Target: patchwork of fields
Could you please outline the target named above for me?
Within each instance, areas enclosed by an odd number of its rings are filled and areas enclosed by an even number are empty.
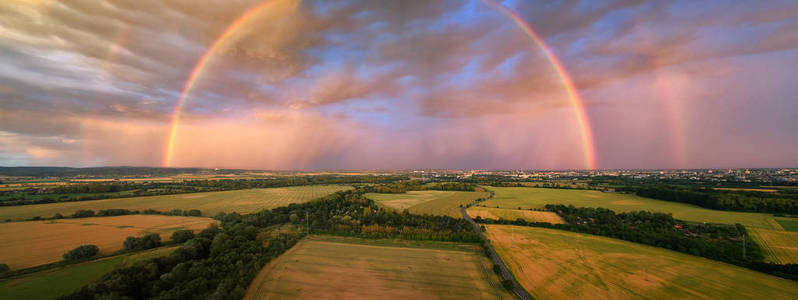
[[[336,185],[314,185],[310,186],[301,186],[277,188],[251,189],[215,192],[195,193],[141,197],[99,200],[31,205],[0,207],[0,219],[22,220],[29,219],[35,216],[50,217],[58,213],[65,215],[70,215],[78,210],[124,209],[135,210],[154,209],[160,211],[167,211],[175,209],[187,210],[194,209],[200,209],[204,216],[213,216],[220,212],[228,212],[250,213],[262,210],[285,206],[291,203],[302,203],[331,194],[337,191],[352,189],[350,186]]]
[[[400,211],[405,209],[414,214],[445,215],[457,218],[461,218],[460,207],[472,203],[479,198],[486,198],[490,196],[488,192],[441,191],[440,191],[408,191],[410,192],[399,194],[373,193],[366,194],[366,197],[371,199],[383,206]]]
[[[747,269],[711,260],[654,247],[603,237],[550,229],[502,225],[488,225],[486,233],[497,251],[522,285],[537,299],[629,299],[636,298],[671,299],[696,298],[721,299],[788,299],[798,295],[798,283]]]
[[[210,218],[151,215],[128,215],[126,216],[86,218],[41,221],[0,223],[0,263],[5,263],[13,270],[25,268],[60,261],[62,254],[80,245],[93,244],[98,246],[101,254],[108,254],[121,249],[123,242],[127,236],[139,236],[151,233],[159,233],[163,240],[167,240],[174,231],[186,229],[201,230],[216,222]]]
[[[482,203],[481,206],[517,209],[543,208],[547,204],[562,204],[567,205],[571,204],[577,207],[603,207],[619,212],[645,210],[655,212],[671,213],[674,218],[688,221],[733,224],[738,223],[747,226],[778,230],[783,230],[771,214],[724,211],[708,209],[689,204],[644,198],[629,194],[613,193],[605,193],[600,191],[533,188],[515,188],[493,187],[490,189],[496,192],[494,198]]]
[[[245,299],[513,299],[512,295],[502,288],[497,275],[492,272],[490,260],[479,252],[476,245],[435,242],[416,242],[414,247],[403,247],[404,240],[394,245],[391,240],[375,240],[314,236],[299,243],[290,250],[266,266],[253,281],[247,292]]]
[[[134,253],[121,255],[62,267],[55,269],[47,270],[24,275],[9,279],[0,280],[0,300],[33,299],[51,299],[74,291],[98,279],[115,269],[132,265],[136,262],[156,257],[167,255],[177,249],[177,247],[165,247]]]
[[[546,222],[554,224],[560,224],[564,222],[560,216],[553,212],[510,209],[474,206],[467,209],[469,215],[474,218],[478,216],[483,218],[498,219],[502,218],[508,220],[515,220],[520,218],[530,222]]]

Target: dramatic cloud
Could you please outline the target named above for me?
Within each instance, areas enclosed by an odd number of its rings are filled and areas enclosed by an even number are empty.
[[[400,168],[585,168],[585,151],[573,104],[547,56],[512,20],[482,1],[332,1],[268,0],[274,3],[246,20],[219,43],[188,93],[171,155],[173,166],[192,166],[283,169]],[[532,26],[560,59],[582,95],[595,140],[597,163],[599,168],[659,168],[680,167],[791,166],[798,162],[798,112],[794,72],[798,67],[798,5],[793,1],[615,1],[587,2],[501,1]],[[264,1],[107,0],[103,1],[11,1],[0,3],[0,165],[161,165],[166,155],[173,111],[183,87],[200,59],[236,19]]]

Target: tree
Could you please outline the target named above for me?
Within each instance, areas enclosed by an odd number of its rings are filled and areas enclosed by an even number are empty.
[[[131,236],[127,237],[125,241],[123,242],[123,246],[125,250],[143,250],[157,247],[161,245],[160,235],[156,234],[150,234],[143,237],[139,238]]]
[[[78,210],[71,216],[74,218],[82,218],[93,217],[95,214],[96,213],[92,210]]]
[[[62,256],[65,261],[74,261],[86,259],[90,258],[98,254],[99,250],[96,245],[81,245],[72,250],[67,252]]]
[[[10,269],[7,264],[0,264],[0,274],[4,273],[10,270]]]
[[[509,290],[512,290],[513,288],[513,284],[511,280],[504,280],[502,281],[502,285],[505,289]]]
[[[298,215],[296,213],[292,213],[289,217],[290,222],[295,223],[297,223],[298,219]]]
[[[171,241],[178,243],[183,243],[193,238],[194,238],[195,234],[194,234],[193,230],[178,230],[180,231],[175,231],[171,236]]]

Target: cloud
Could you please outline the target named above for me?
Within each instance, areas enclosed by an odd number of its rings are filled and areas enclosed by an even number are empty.
[[[584,153],[570,100],[549,59],[516,24],[481,1],[327,1],[271,0],[276,4],[250,19],[221,44],[192,86],[183,110],[175,162],[183,165],[285,168],[524,167],[559,168],[583,166]],[[795,89],[772,76],[790,77],[788,61],[796,61],[798,5],[791,0],[744,3],[618,0],[614,1],[545,3],[522,1],[503,1],[541,35],[572,76],[585,102],[596,137],[601,167],[623,167],[719,165],[746,161],[752,151],[740,141],[772,142],[789,151],[798,149],[788,141],[797,130],[780,122],[788,118],[784,112],[797,111],[796,103],[787,101]],[[174,108],[187,79],[200,58],[234,20],[261,1],[249,0],[227,1],[16,1],[0,3],[0,128],[10,145],[0,150],[0,164],[160,164]],[[735,111],[725,111],[717,117],[719,126],[707,126],[702,119],[714,109],[701,103],[739,107],[741,111],[757,111],[756,117],[741,116]],[[756,161],[768,165],[794,160],[787,150]],[[725,130],[743,119],[754,128],[737,138]],[[697,146],[724,153],[722,161],[698,154]],[[694,125],[674,125],[674,103],[689,113],[681,113],[678,123]],[[669,152],[674,142],[682,143],[680,155]],[[673,131],[693,132],[678,141]]]

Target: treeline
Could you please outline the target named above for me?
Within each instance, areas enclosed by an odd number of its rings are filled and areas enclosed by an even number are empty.
[[[149,196],[248,189],[330,184],[379,184],[405,180],[409,178],[405,176],[394,176],[382,175],[378,176],[366,175],[315,175],[307,176],[279,177],[264,179],[235,179],[213,180],[198,180],[178,182],[116,182],[81,184],[77,184],[48,188],[29,188],[24,190],[0,191],[0,206],[8,206],[96,200],[114,198]]]
[[[429,184],[426,184],[422,181],[415,180],[411,181],[405,181],[375,185],[369,185],[360,187],[361,190],[367,193],[392,193],[394,194],[405,193],[409,191],[434,190],[447,191],[473,191],[477,190],[478,186],[472,183],[460,182],[445,182]]]
[[[643,186],[630,188],[636,195],[661,200],[688,203],[707,208],[722,210],[774,213],[781,213],[794,214],[798,213],[798,194],[791,193],[771,192],[715,190],[711,188],[681,188],[673,186]]]
[[[409,215],[379,210],[373,202],[362,197],[362,191],[338,192],[318,200],[302,204],[292,204],[288,206],[246,215],[240,215],[235,213],[217,215],[223,226],[206,229],[187,241],[176,251],[168,256],[140,262],[130,267],[122,268],[105,275],[98,281],[60,299],[141,299],[150,298],[173,299],[240,299],[256,274],[265,264],[291,247],[304,235],[304,229],[275,235],[259,234],[271,226],[283,224],[310,224],[310,231],[369,237],[391,237],[461,241],[479,241],[478,236],[465,220],[446,217]]]
[[[546,210],[555,212],[563,218],[566,224],[556,224],[537,222],[528,222],[522,218],[514,221],[501,219],[499,220],[475,218],[475,221],[488,224],[506,224],[550,228],[610,237],[663,248],[733,264],[791,279],[798,280],[798,268],[794,265],[785,265],[771,264],[763,262],[764,255],[760,247],[750,238],[743,239],[741,235],[748,235],[743,225],[704,224],[692,223],[675,219],[669,214],[653,213],[645,211],[629,212],[617,214],[611,210],[602,208],[587,208],[548,204]],[[745,254],[743,254],[743,241],[745,245]]]
[[[101,217],[143,214],[150,215],[184,216],[190,216],[197,217],[202,216],[202,212],[200,210],[194,209],[187,210],[175,209],[168,211],[160,211],[152,209],[148,209],[141,211],[137,210],[119,209],[104,209],[96,212],[93,210],[77,210],[71,215],[65,216],[61,213],[57,213],[53,216],[48,218],[44,218],[40,216],[36,216],[30,219],[31,221],[44,220],[52,220],[68,218],[78,218]]]

